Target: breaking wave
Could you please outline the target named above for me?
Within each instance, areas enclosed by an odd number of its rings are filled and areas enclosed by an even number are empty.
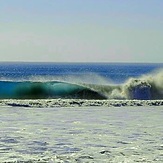
[[[63,82],[54,81],[50,82],[36,82],[24,81],[20,82],[6,81],[0,81],[0,98],[3,99],[37,99],[56,98],[63,98],[86,99],[106,99],[103,95],[97,92],[86,87],[80,85]]]
[[[150,100],[163,99],[163,70],[146,75],[136,78],[132,78],[128,79],[125,83],[119,85],[115,84],[102,85],[98,84],[85,84],[87,83],[78,84],[69,82],[55,81],[46,81],[42,82],[32,81],[0,81],[0,98],[3,99],[47,99],[52,98],[57,99],[55,98],[72,99],[122,99],[120,100],[127,99]]]

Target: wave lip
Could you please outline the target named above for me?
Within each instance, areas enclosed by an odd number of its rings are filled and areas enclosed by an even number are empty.
[[[82,83],[83,84],[58,81],[47,81],[41,82],[33,81],[0,81],[0,99],[56,99],[60,98],[63,99],[90,99],[103,100],[107,99],[111,100],[115,99],[120,100],[159,100],[163,99],[163,71],[160,71],[154,74],[150,74],[137,78],[132,78],[120,85],[109,85],[111,84],[106,85]]]

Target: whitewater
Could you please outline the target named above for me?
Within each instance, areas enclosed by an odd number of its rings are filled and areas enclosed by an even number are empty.
[[[163,162],[163,134],[163,123],[162,119],[163,115],[163,64],[149,64],[89,63],[1,63],[0,66],[0,129],[0,162],[5,163],[34,163],[95,163],[104,163],[151,162],[155,162],[159,163]]]
[[[50,107],[59,106],[72,106],[72,107],[76,104],[75,106],[97,106],[95,105],[104,106],[115,106],[152,105],[162,105],[163,95],[163,70],[161,69],[156,71],[148,74],[145,74],[135,78],[132,77],[128,79],[123,83],[116,84],[114,83],[110,83],[105,81],[105,84],[85,83],[81,80],[77,82],[66,81],[67,78],[62,81],[58,80],[42,80],[41,77],[38,81],[37,79],[33,80],[1,80],[0,83],[0,105],[20,106],[24,106],[29,107],[36,106],[37,102],[39,107],[44,106]],[[96,76],[97,77],[102,80],[102,77]],[[71,81],[76,77],[71,77]],[[40,100],[44,98],[46,100]]]
[[[1,107],[0,124],[0,162],[5,163],[75,163],[87,163],[85,162],[94,163],[107,163],[105,162],[113,163],[144,162],[159,163],[163,162],[163,143],[162,139],[163,123],[162,119],[163,115],[163,106],[155,107],[151,106],[121,107],[103,107],[99,106],[79,107],[67,107],[35,108],[16,106],[18,107]]]

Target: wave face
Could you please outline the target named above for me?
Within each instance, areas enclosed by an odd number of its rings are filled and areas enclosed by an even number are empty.
[[[162,64],[122,64],[45,64],[41,63],[37,64],[17,64],[13,63],[11,64],[5,63],[0,65],[0,99],[59,99],[57,98],[66,99],[97,99],[102,100],[106,99],[131,100],[135,99],[140,100],[159,100],[163,99],[163,68]],[[159,71],[155,71],[159,69]]]
[[[56,98],[65,98],[84,99],[106,99],[106,97],[101,94],[86,87],[75,84],[68,83],[64,82],[52,81],[54,82],[32,82],[26,81],[22,82],[4,81],[0,81],[0,98],[3,99],[37,99]]]
[[[37,82],[35,81],[21,81],[17,82],[13,81],[0,81],[0,98],[3,99],[45,99],[52,98],[75,99],[97,99],[101,100],[106,99],[122,99],[120,100],[127,99],[148,100],[152,100],[163,99],[163,71],[162,71],[157,72],[157,73],[144,76],[137,78],[131,78],[124,83],[124,84],[117,85],[111,84],[113,85],[107,84],[109,85],[89,84],[75,84],[66,82],[56,81]]]

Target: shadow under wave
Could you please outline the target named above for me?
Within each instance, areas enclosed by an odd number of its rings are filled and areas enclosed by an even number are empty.
[[[33,82],[25,81],[21,82],[5,81],[0,81],[0,98],[3,99],[45,99],[54,98],[73,99],[107,99],[104,95],[97,92],[86,87],[80,85],[63,82],[54,81],[52,82]]]
[[[124,83],[120,85],[113,85],[107,84],[109,85],[91,84],[77,84],[59,81],[48,81],[44,82],[30,81],[0,81],[0,99],[56,99],[60,98],[63,99],[95,99],[102,100],[106,99],[129,100],[135,100],[133,99],[142,100],[159,100],[163,99],[163,70],[137,78],[130,78]]]

